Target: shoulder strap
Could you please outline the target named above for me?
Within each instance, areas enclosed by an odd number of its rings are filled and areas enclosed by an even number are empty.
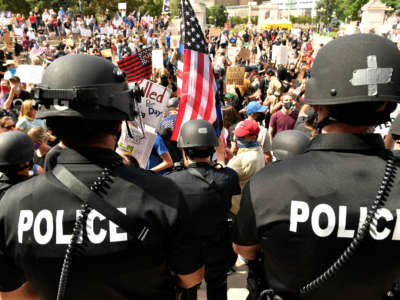
[[[138,224],[134,224],[130,218],[105,201],[97,194],[91,190],[66,168],[59,163],[52,171],[55,177],[65,186],[78,198],[83,202],[93,208],[113,222],[128,232],[132,236],[143,242],[146,238],[149,232],[149,228],[146,226],[142,226]]]
[[[220,191],[217,185],[214,180],[212,180],[208,179],[201,174],[196,168],[189,167],[188,169],[187,167],[188,172],[192,175],[196,177],[209,185],[216,191],[219,193]]]

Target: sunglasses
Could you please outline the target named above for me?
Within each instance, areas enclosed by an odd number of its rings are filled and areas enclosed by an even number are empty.
[[[14,123],[13,125],[5,126],[4,128],[8,130],[10,130],[16,127]]]
[[[35,143],[34,144],[34,148],[35,150],[39,149],[42,144],[42,142],[40,141]]]

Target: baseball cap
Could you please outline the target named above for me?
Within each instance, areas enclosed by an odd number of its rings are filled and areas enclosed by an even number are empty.
[[[252,101],[247,105],[246,110],[247,114],[251,114],[256,113],[258,112],[263,113],[267,110],[267,107],[262,105],[255,101]]]
[[[253,120],[246,120],[241,122],[240,122],[236,129],[235,129],[233,133],[238,137],[240,138],[243,137],[250,135],[258,135],[259,131],[260,133],[260,128],[257,122]]]
[[[9,78],[9,81],[14,81],[21,82],[20,78],[17,76],[11,76],[13,77]]]
[[[233,99],[234,98],[234,94],[230,93],[226,93],[224,97],[225,98],[229,99]]]

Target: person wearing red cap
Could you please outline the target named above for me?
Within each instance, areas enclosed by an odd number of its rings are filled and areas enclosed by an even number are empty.
[[[228,166],[229,167],[236,171],[239,176],[241,190],[244,186],[254,174],[265,166],[264,154],[257,140],[258,135],[260,131],[260,127],[256,121],[248,119],[240,123],[233,132],[237,139],[238,149],[237,155],[229,161]],[[238,212],[240,205],[241,194],[232,196],[232,203],[231,212],[235,214]]]

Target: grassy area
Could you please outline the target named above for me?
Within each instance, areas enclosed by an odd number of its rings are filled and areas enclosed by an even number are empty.
[[[332,38],[337,37],[337,32],[332,31],[330,32],[322,33],[319,35],[323,36],[330,37]]]

